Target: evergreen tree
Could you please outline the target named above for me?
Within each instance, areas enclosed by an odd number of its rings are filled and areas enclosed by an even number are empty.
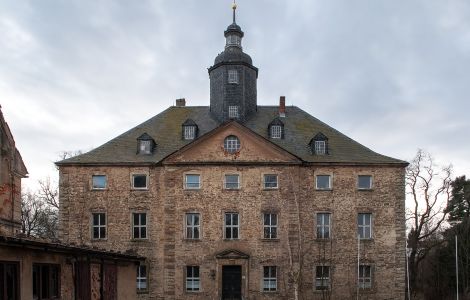
[[[447,206],[446,210],[449,214],[448,221],[454,221],[461,222],[470,217],[470,178],[468,181],[465,176],[465,175],[458,177],[451,183],[452,191],[451,198]]]

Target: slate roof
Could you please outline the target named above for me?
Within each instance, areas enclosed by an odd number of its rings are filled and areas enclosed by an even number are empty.
[[[188,119],[192,119],[199,127],[199,138],[220,125],[218,121],[212,117],[208,106],[191,106],[179,107],[173,106],[106,143],[86,153],[58,162],[57,165],[78,164],[140,164],[157,163],[166,157],[192,141],[181,139],[182,124]],[[387,164],[406,165],[405,161],[392,158],[376,153],[315,118],[299,108],[294,106],[286,107],[286,117],[282,118],[285,132],[284,139],[269,139],[268,132],[268,126],[278,115],[278,106],[258,106],[257,112],[248,119],[243,125],[300,158],[305,162],[318,163],[365,164]],[[144,133],[150,135],[158,143],[153,155],[142,155],[136,154],[137,138]],[[328,138],[329,155],[313,155],[309,143],[320,131]]]

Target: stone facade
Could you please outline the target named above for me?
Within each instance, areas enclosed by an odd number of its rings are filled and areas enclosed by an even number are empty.
[[[330,164],[317,165],[301,163],[296,157],[278,148],[235,123],[219,129],[213,134],[177,152],[157,166],[60,166],[61,224],[61,238],[66,242],[74,242],[122,251],[132,249],[148,259],[148,292],[141,294],[141,299],[220,299],[222,286],[222,267],[226,265],[240,265],[242,272],[242,291],[244,299],[293,299],[293,284],[288,274],[299,265],[302,272],[302,285],[299,293],[307,299],[321,299],[327,293],[331,293],[332,299],[352,298],[356,293],[357,267],[357,213],[372,213],[372,239],[360,240],[360,262],[373,266],[372,288],[360,291],[362,299],[403,299],[405,290],[404,221],[404,166],[370,165],[353,166]],[[132,212],[147,212],[148,236],[145,240],[132,239]],[[91,216],[92,212],[105,212],[107,221],[107,239],[91,239]],[[234,240],[224,239],[224,216],[225,212],[237,212],[240,218],[239,238]],[[319,265],[331,265],[331,287],[328,292],[315,290],[315,268]],[[316,217],[319,212],[331,212],[331,239],[319,239],[316,235]],[[185,239],[185,213],[200,213],[200,239]],[[200,292],[187,292],[185,286],[185,266],[200,266]],[[275,213],[278,217],[278,235],[276,239],[263,239],[263,213]],[[275,292],[263,292],[263,266],[277,266],[277,288]],[[224,136],[233,134],[239,137],[243,144],[238,156],[227,154],[220,146]],[[148,174],[148,188],[143,190],[132,189],[131,180],[133,174]],[[319,174],[332,176],[332,189],[321,190],[315,189],[315,176]],[[224,174],[240,174],[240,188],[233,190],[224,189]],[[200,174],[200,189],[185,189],[184,174]],[[278,174],[278,189],[263,189],[263,174]],[[358,175],[371,175],[373,179],[372,190],[357,190]],[[107,185],[105,189],[92,189],[92,175],[106,175]]]

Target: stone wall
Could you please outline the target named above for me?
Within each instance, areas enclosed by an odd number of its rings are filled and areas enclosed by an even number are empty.
[[[322,299],[322,293],[314,290],[315,265],[325,264],[332,267],[332,287],[330,292],[334,300],[355,296],[357,269],[357,214],[361,212],[373,213],[373,239],[360,242],[360,261],[373,266],[373,289],[361,292],[361,299],[404,299],[405,271],[404,171],[403,167],[369,166],[358,166],[253,165],[228,165],[198,166],[172,165],[148,167],[107,167],[61,166],[60,171],[60,208],[61,237],[63,241],[96,246],[111,250],[133,250],[148,258],[149,273],[149,292],[141,295],[142,299],[209,299],[220,297],[222,265],[242,265],[243,291],[246,299],[292,299],[293,286],[288,276],[292,266],[300,265],[302,272],[301,294],[307,299]],[[133,240],[131,230],[131,212],[148,212],[148,240]],[[225,212],[238,212],[240,217],[240,238],[236,240],[223,240],[223,216]],[[198,212],[201,216],[201,239],[188,241],[184,235],[184,217],[186,212]],[[315,220],[316,212],[330,212],[332,216],[332,238],[325,241],[316,239]],[[107,212],[107,238],[103,240],[91,240],[91,212]],[[263,240],[262,216],[264,212],[276,212],[279,219],[277,240]],[[262,292],[262,266],[278,266],[278,292]],[[185,269],[187,265],[200,265],[201,292],[185,292]],[[197,190],[184,190],[184,174],[189,172],[201,174],[201,188]],[[132,190],[131,177],[135,172],[149,175],[148,190]],[[332,174],[332,190],[320,191],[315,189],[315,176],[319,174]],[[238,191],[223,189],[224,174],[240,174],[241,187]],[[262,186],[263,174],[279,174],[279,189],[265,191]],[[357,175],[373,175],[373,190],[361,191],[357,189]],[[108,187],[104,190],[91,190],[91,176],[95,175],[107,175]],[[249,259],[229,256],[217,259],[215,255],[231,248],[248,255]]]

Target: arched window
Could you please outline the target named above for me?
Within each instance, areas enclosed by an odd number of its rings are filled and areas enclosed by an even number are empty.
[[[284,125],[282,121],[278,118],[275,118],[268,126],[268,132],[269,138],[274,139],[283,139],[284,137]]]
[[[229,135],[231,136],[227,136],[224,141],[224,150],[231,154],[238,152],[240,149],[240,143],[239,138],[233,135]]]

